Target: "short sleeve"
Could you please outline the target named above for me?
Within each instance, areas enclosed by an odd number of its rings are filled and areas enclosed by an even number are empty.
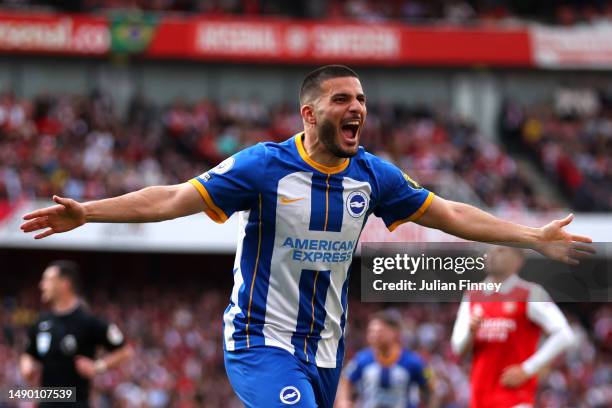
[[[388,229],[392,231],[400,225],[406,222],[418,220],[427,209],[434,197],[433,193],[422,187],[405,173],[392,164],[379,159],[376,162],[374,170],[376,173],[380,190],[378,202],[374,210],[375,215],[382,218]]]
[[[363,373],[363,365],[357,357],[350,361],[344,370],[343,375],[351,384],[355,384],[360,381]]]
[[[93,339],[96,346],[102,346],[106,349],[111,351],[122,347],[125,343],[124,335],[115,323],[108,323],[95,317],[91,317],[91,331],[93,335]]]
[[[421,358],[415,356],[415,357],[411,359],[408,367],[411,377],[411,382],[417,384],[421,387],[424,387],[427,383],[427,378],[429,377],[428,370],[429,370]]]
[[[207,207],[207,214],[214,222],[223,223],[235,212],[249,209],[256,201],[260,190],[259,186],[265,174],[265,148],[264,144],[258,144],[242,151],[228,158],[212,169],[188,181],[198,190]]]
[[[36,324],[28,328],[27,333],[27,342],[25,352],[30,355],[36,359],[40,359],[37,349],[36,344],[36,338],[38,322]]]

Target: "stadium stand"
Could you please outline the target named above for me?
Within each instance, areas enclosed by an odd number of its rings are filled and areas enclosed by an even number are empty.
[[[574,208],[581,211],[610,211],[612,207],[612,101],[610,93],[588,88],[564,88],[559,90],[551,102],[536,105],[524,106],[512,101],[507,102],[502,113],[501,134],[509,144],[521,145],[531,156],[550,180],[559,185],[570,199]]]
[[[90,301],[94,312],[116,321],[124,330],[126,336],[133,340],[137,358],[119,369],[108,372],[96,380],[94,393],[98,406],[155,407],[173,406],[180,407],[228,407],[239,406],[226,379],[220,347],[222,330],[220,317],[226,305],[226,293],[194,287],[193,283],[183,282],[179,287],[161,290],[159,286],[150,285],[139,289],[129,288],[111,296],[112,289],[97,291]],[[551,369],[539,389],[537,406],[569,407],[574,406],[604,407],[609,391],[612,326],[612,308],[608,304],[590,305],[567,306],[565,311],[581,339],[580,347],[559,360]],[[469,376],[465,366],[451,353],[449,341],[457,304],[413,304],[401,308],[404,323],[403,340],[408,347],[420,353],[433,368],[438,378],[439,392],[443,395],[444,407],[465,407],[469,393]],[[21,380],[16,367],[17,356],[25,337],[24,328],[34,319],[38,294],[31,290],[21,292],[15,297],[5,297],[1,309],[3,333],[8,343],[0,343],[0,365],[7,368],[0,372],[0,384],[19,384]],[[350,332],[347,337],[347,358],[365,346],[365,323],[370,315],[383,306],[374,304],[364,304],[355,299],[350,304]]]
[[[87,96],[41,95],[31,100],[15,98],[11,93],[3,93],[0,99],[0,187],[0,199],[5,195],[11,203],[21,198],[47,197],[58,194],[78,199],[92,199],[117,195],[150,185],[182,182],[206,170],[240,149],[262,141],[281,141],[293,135],[301,127],[297,109],[286,105],[266,107],[255,100],[232,99],[220,104],[205,99],[192,105],[179,100],[161,109],[139,98],[132,101],[124,118],[103,93],[95,92]],[[465,181],[488,207],[550,209],[554,205],[535,194],[513,159],[497,144],[481,136],[474,124],[426,107],[410,107],[399,105],[370,106],[363,142],[367,149],[395,162],[425,184],[435,183],[435,174],[450,173]]]
[[[567,26],[582,23],[595,23],[612,19],[612,8],[607,2],[594,0],[577,1],[550,0],[543,2],[533,2],[517,1],[503,2],[495,0],[395,0],[382,3],[372,0],[360,0],[310,1],[302,0],[287,2],[280,0],[158,0],[154,1],[138,0],[123,1],[115,0],[73,0],[60,2],[45,0],[2,0],[0,7],[12,9],[36,8],[70,12],[99,11],[105,12],[126,11],[155,11],[205,14],[221,16],[226,15],[276,15],[305,18],[327,19],[343,19],[375,22],[388,21],[397,21],[415,24],[473,24],[477,23],[494,24],[514,24],[522,22],[536,21]]]

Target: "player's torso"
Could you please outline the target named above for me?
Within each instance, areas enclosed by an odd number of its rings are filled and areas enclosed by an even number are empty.
[[[79,390],[77,397],[88,394],[85,389],[88,382],[77,374],[75,367],[75,359],[79,354],[93,359],[95,350],[90,334],[87,329],[87,318],[80,309],[66,316],[47,315],[42,316],[36,327],[35,342],[35,347],[43,366],[42,386],[78,386]]]
[[[528,402],[532,399],[535,388],[535,380],[527,382],[524,386],[518,389],[511,390],[504,387],[500,384],[500,376],[504,369],[515,364],[519,364],[529,357],[535,351],[540,334],[540,329],[527,316],[527,304],[528,290],[503,295],[496,295],[492,298],[483,297],[470,303],[471,313],[482,315],[482,321],[474,340],[474,352],[472,372],[472,398],[476,400],[472,403],[471,407],[509,407],[522,402]]]
[[[235,306],[233,315],[231,305],[226,313],[225,322],[232,334],[226,330],[226,348],[243,347],[259,343],[285,348],[304,360],[330,366],[336,361],[344,323],[343,318],[346,306],[347,279],[352,258],[362,229],[368,216],[373,194],[372,182],[366,170],[359,167],[356,161],[334,169],[317,169],[307,163],[294,151],[287,149],[270,155],[265,164],[267,176],[257,201],[250,210],[240,213],[240,239],[235,266],[235,289],[249,284],[248,293],[233,293],[233,303],[240,305],[244,318]]]
[[[362,377],[359,386],[361,407],[366,408],[376,408],[380,407],[391,408],[402,408],[411,407],[411,398],[419,398],[412,394],[412,391],[416,391],[416,384],[413,384],[409,369],[398,362],[390,365],[383,365],[374,360],[364,368]]]
[[[95,351],[86,328],[87,320],[81,312],[77,311],[67,316],[59,316],[47,315],[42,317],[36,327],[36,350],[43,361],[62,360],[70,360],[77,355],[81,355],[92,357]]]

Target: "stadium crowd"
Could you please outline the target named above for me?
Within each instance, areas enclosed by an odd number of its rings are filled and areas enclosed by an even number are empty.
[[[572,201],[572,206],[579,211],[598,211],[603,212],[612,210],[612,94],[605,92],[598,92],[593,88],[581,88],[570,87],[559,89],[553,100],[548,103],[524,106],[514,101],[508,101],[503,109],[501,127],[503,137],[511,144],[518,145],[534,158],[544,172],[551,180],[559,185]]]
[[[54,194],[85,200],[118,195],[150,185],[179,183],[203,172],[243,148],[262,141],[281,141],[294,134],[302,125],[298,110],[287,104],[266,107],[256,99],[232,99],[220,104],[205,99],[192,104],[178,100],[166,107],[156,107],[142,98],[134,98],[125,115],[120,115],[108,96],[96,91],[87,96],[41,95],[32,99],[19,98],[8,92],[0,93],[0,218],[12,202],[38,197],[49,198]],[[449,174],[469,185],[485,205],[492,207],[550,209],[552,205],[536,195],[514,161],[499,145],[480,135],[474,124],[431,109],[383,104],[370,104],[362,141],[369,151],[393,161],[424,184],[435,188],[440,175]]]
[[[533,2],[516,0],[512,1],[486,0],[397,0],[383,2],[372,0],[299,0],[288,2],[280,0],[85,0],[66,0],[59,2],[51,0],[1,0],[0,7],[15,9],[30,9],[38,7],[43,10],[54,10],[68,12],[97,12],[136,11],[193,13],[211,15],[275,15],[305,18],[371,21],[398,21],[413,24],[483,24],[516,23],[533,20],[549,24],[570,25],[581,23],[594,23],[612,20],[612,4],[603,0],[584,0],[580,1],[552,0]]]
[[[226,294],[216,290],[202,291],[193,284],[179,289],[163,288],[148,286],[138,290],[123,290],[113,297],[99,291],[89,299],[93,311],[120,326],[136,351],[135,356],[129,363],[95,378],[95,407],[181,407],[240,407],[228,383],[223,365],[221,316],[227,301]],[[576,305],[566,312],[580,338],[580,346],[558,360],[540,383],[537,406],[550,408],[563,407],[604,408],[612,402],[612,308],[608,305]],[[451,353],[449,340],[457,308],[457,304],[412,304],[399,306],[403,317],[403,342],[421,355],[433,369],[437,378],[437,390],[445,408],[466,408],[469,398],[469,364],[460,360]],[[4,297],[0,309],[2,332],[0,344],[0,386],[24,384],[17,370],[18,355],[24,346],[25,328],[36,316],[38,292],[34,288],[15,297]],[[347,358],[365,346],[365,330],[368,319],[382,305],[361,303],[356,300],[351,302],[347,338]]]

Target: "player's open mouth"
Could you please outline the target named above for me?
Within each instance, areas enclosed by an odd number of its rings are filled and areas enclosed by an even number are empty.
[[[341,123],[341,131],[345,139],[351,141],[355,140],[360,127],[360,121],[356,119],[347,120]]]

